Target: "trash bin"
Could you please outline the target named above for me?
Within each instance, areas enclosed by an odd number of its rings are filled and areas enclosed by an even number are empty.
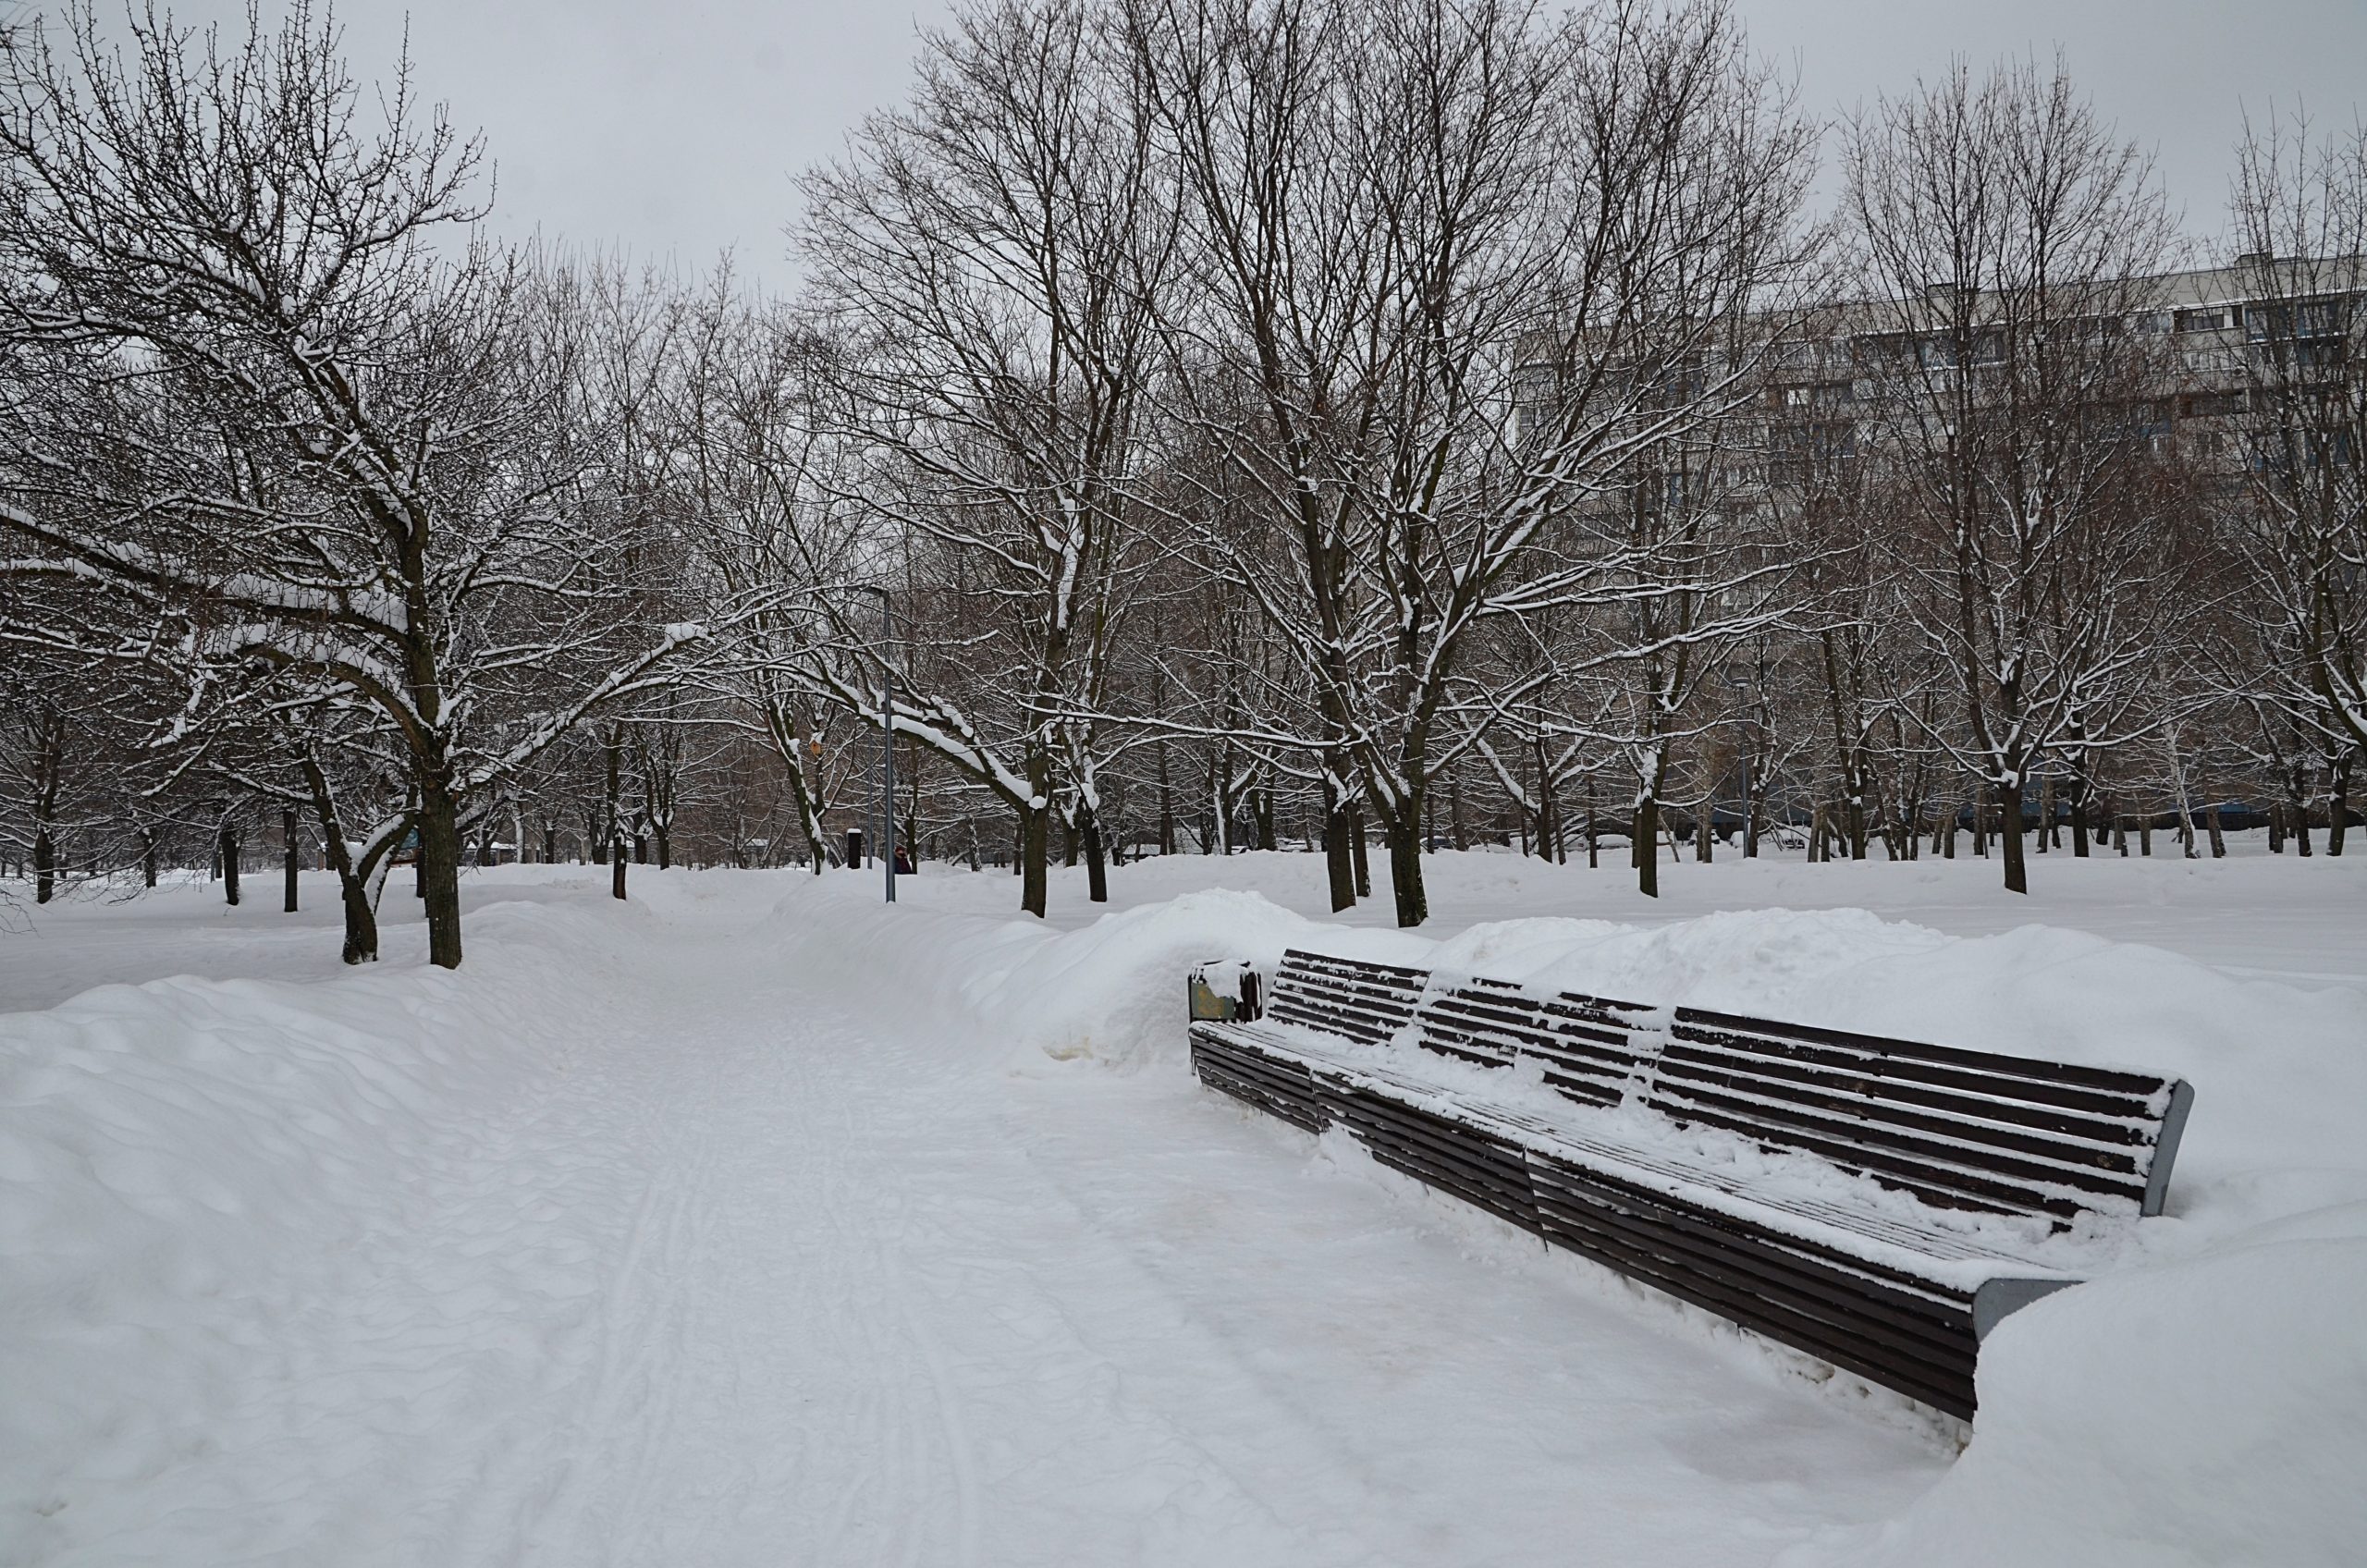
[[[1257,1020],[1262,1011],[1261,977],[1256,968],[1245,961],[1211,961],[1194,967],[1186,982],[1189,1016],[1192,1021],[1248,1022]]]

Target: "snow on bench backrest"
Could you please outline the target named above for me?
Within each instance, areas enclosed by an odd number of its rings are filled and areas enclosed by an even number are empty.
[[[1385,1042],[1412,1023],[1429,976],[1422,971],[1290,949],[1285,954],[1265,1009],[1268,1020],[1309,1028],[1363,1044]]]
[[[1509,1065],[1521,1055],[1539,1060],[1546,1082],[1576,1103],[1615,1106],[1650,1053],[1633,1035],[1652,1011],[1645,1006],[1570,993],[1537,997],[1514,983],[1474,977],[1460,985],[1434,989],[1419,1011],[1420,1044],[1434,1052],[1490,1066]]]
[[[2182,1082],[2148,1074],[2001,1055],[1681,1008],[1652,1072],[1648,1104],[1676,1121],[1712,1126],[1826,1158],[1942,1207],[2067,1218],[2081,1211],[2157,1213],[2191,1090]]]
[[[1285,954],[1265,1016],[1364,1045],[1388,1041],[1406,1032],[1431,1052],[1493,1067],[1534,1056],[1548,1084],[1576,1103],[1607,1107],[1636,1100],[1672,1119],[1819,1156],[1941,1207],[2067,1219],[2083,1211],[2158,1214],[2191,1092],[2185,1083],[2144,1073],[1949,1047],[1686,1008],[1667,1011],[1576,993],[1533,994],[1511,981],[1433,975],[1419,970],[1294,949]]]

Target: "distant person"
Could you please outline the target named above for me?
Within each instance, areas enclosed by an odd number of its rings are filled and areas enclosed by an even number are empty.
[[[912,876],[915,870],[909,847],[899,843],[894,851],[894,870],[898,876]]]

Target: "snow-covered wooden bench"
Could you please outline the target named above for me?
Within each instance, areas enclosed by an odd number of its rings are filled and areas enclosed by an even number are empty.
[[[2079,1255],[2116,1221],[2158,1213],[2192,1091],[2177,1079],[1571,994],[1532,995],[1519,986],[1292,950],[1260,1010],[1253,986],[1232,1019],[1196,1018],[1191,1026],[1193,1065],[1203,1082],[1310,1132],[1344,1127],[1380,1161],[1617,1271],[1947,1412],[1971,1416],[1978,1343],[2005,1315],[2079,1278]]]

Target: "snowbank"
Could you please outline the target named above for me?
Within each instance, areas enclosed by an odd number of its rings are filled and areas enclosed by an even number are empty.
[[[1976,1439],[1950,1474],[1900,1518],[1876,1530],[1812,1543],[1782,1559],[1787,1568],[2195,1568],[2221,1564],[2329,1565],[2356,1562],[2367,1525],[2367,1204],[2298,1215],[2181,1262],[2133,1268],[2049,1298],[2007,1320],[1984,1346],[1979,1373],[1981,1410]]]
[[[1109,914],[1077,930],[1062,931],[1030,919],[1005,920],[877,903],[833,877],[783,901],[775,922],[783,941],[839,970],[869,1005],[918,1015],[917,1022],[979,1031],[1012,1049],[1012,1065],[1023,1072],[1053,1061],[1093,1060],[1132,1072],[1157,1061],[1176,1062],[1184,1048],[1184,975],[1193,963],[1210,959],[1244,959],[1271,969],[1287,947],[1306,944],[1391,962],[1423,963],[1434,944],[1417,937],[1380,931],[1346,931],[1288,913],[1254,892],[1206,890]]]
[[[464,1379],[322,1347],[372,1340],[378,1324],[326,1323],[325,1312],[381,1309],[390,1293],[386,1259],[443,1215],[457,1173],[487,1168],[487,1147],[567,1066],[571,1037],[561,1021],[585,1011],[585,977],[648,917],[508,904],[473,917],[470,967],[459,974],[392,965],[324,985],[183,978],[98,987],[48,1011],[0,1014],[0,1559],[39,1562],[76,1547],[79,1561],[131,1562],[101,1543],[119,1518],[186,1509],[211,1517],[244,1506],[194,1461],[225,1449],[290,1454],[289,1470],[319,1479],[357,1464],[352,1440],[323,1441],[320,1432],[379,1419],[429,1426],[534,1383],[546,1349],[533,1331],[484,1336]],[[505,1268],[561,1296],[586,1288],[545,1257],[456,1256],[449,1284],[463,1300]],[[300,1487],[286,1505],[300,1516],[317,1501]],[[334,1375],[313,1386],[315,1355]]]

